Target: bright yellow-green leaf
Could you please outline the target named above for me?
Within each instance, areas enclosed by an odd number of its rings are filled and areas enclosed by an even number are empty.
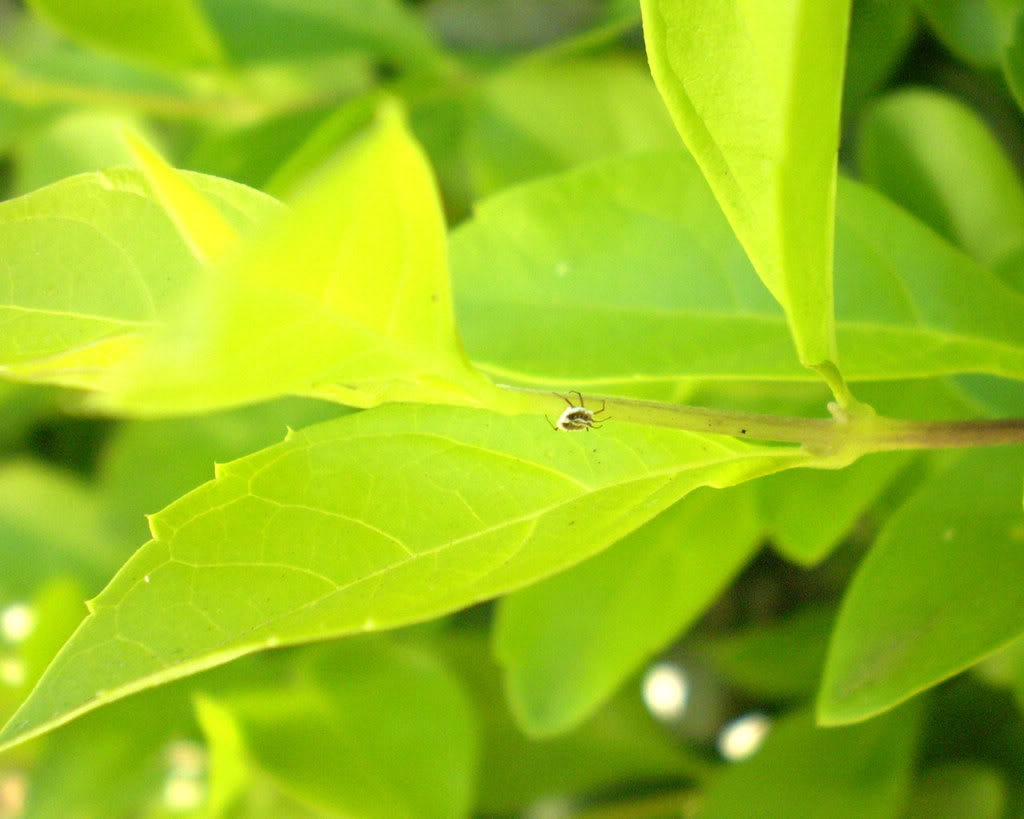
[[[69,37],[104,50],[146,62],[180,67],[214,63],[222,57],[220,44],[206,17],[201,0],[28,0],[34,11]]]
[[[870,718],[976,663],[1024,634],[1024,522],[1020,478],[1024,470],[1024,453],[1018,445],[970,452],[922,486],[889,520],[847,590],[834,633],[818,701],[819,720],[826,724],[840,724]]]
[[[199,694],[194,699],[196,717],[205,737],[209,755],[206,804],[208,815],[212,817],[221,817],[243,792],[250,781],[249,759],[240,727],[228,708],[207,695]]]
[[[139,128],[139,122],[128,116],[87,111],[76,111],[56,119],[17,145],[13,155],[14,171],[13,195],[21,195],[76,174],[131,164],[131,156],[119,136],[120,132],[129,127]]]
[[[138,346],[140,333],[166,320],[200,268],[165,212],[159,207],[138,172],[116,169],[73,177],[0,205],[0,246],[4,263],[0,276],[4,286],[0,300],[0,370],[15,377],[72,386],[96,387],[108,370]],[[243,234],[281,208],[275,201],[257,191],[217,178],[188,175],[193,185]]]
[[[801,362],[836,375],[830,363],[836,360],[832,280],[839,115],[850,0],[642,0],[645,36],[652,73],[681,135],[698,163],[763,282],[783,307]]]
[[[563,732],[588,718],[640,664],[673,639],[702,613],[759,545],[760,528],[753,485],[731,489],[698,491],[609,549],[574,568],[504,598],[499,605],[495,629],[495,655],[504,668],[508,695],[520,726],[531,735],[542,736]]]
[[[282,221],[196,285],[185,306],[138,357],[108,382],[113,394],[97,400],[105,408],[136,413],[188,412],[244,403],[288,393],[316,394],[363,406],[390,400],[420,400],[479,404],[481,394],[492,398],[497,390],[468,364],[459,340],[452,311],[443,214],[427,160],[407,132],[397,111],[387,106],[374,127],[313,182]]]
[[[91,605],[91,614],[49,669],[37,689],[0,735],[0,743],[17,743],[115,699],[267,647],[395,626],[427,619],[527,585],[600,551],[699,486],[724,487],[792,466],[809,464],[809,457],[791,448],[754,446],[726,438],[620,423],[592,433],[554,433],[540,416],[506,417],[479,410],[403,405],[354,414],[291,434],[283,443],[219,468],[218,477],[151,518],[154,539],[140,549]]]
[[[223,259],[226,254],[238,241],[238,233],[220,213],[188,180],[185,176],[177,172],[144,140],[131,131],[126,131],[123,136],[130,151],[156,198],[175,224],[178,231],[198,261],[205,265],[215,264]]]

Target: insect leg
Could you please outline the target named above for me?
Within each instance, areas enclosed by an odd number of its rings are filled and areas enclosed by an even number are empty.
[[[585,407],[584,400],[581,393],[579,391],[573,391],[569,393],[570,395],[574,392],[578,396],[579,400],[579,405],[577,406],[584,407]]]

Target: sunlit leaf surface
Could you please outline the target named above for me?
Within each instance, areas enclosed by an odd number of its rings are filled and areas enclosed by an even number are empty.
[[[832,279],[839,114],[850,0],[779,0],[769,3],[736,0],[642,0],[645,40],[654,77],[678,128],[765,285],[783,307],[801,361],[811,367],[835,359]]]
[[[90,606],[92,614],[61,652],[34,693],[0,736],[0,742],[18,742],[114,699],[266,647],[388,627],[431,618],[534,582],[605,548],[699,486],[724,487],[810,460],[792,448],[752,446],[732,439],[623,424],[597,432],[555,433],[537,415],[508,418],[481,411],[395,405],[330,421],[290,435],[283,443],[219,468],[218,477],[151,518],[154,539],[141,548]]]
[[[680,152],[616,158],[513,189],[481,203],[473,220],[452,235],[453,273],[459,323],[471,358],[497,378],[551,386],[601,384],[628,394],[631,385],[684,378],[794,380],[814,378],[795,358],[782,311],[762,288],[693,161]],[[1024,298],[883,197],[852,181],[840,180],[837,226],[836,287],[839,350],[847,379],[915,378],[970,370],[1024,379]]]

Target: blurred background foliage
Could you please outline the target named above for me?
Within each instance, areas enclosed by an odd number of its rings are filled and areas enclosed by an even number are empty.
[[[719,598],[699,601],[664,627],[661,650],[580,723],[530,738],[538,720],[520,712],[491,650],[492,604],[392,634],[264,653],[117,703],[0,757],[0,819],[19,816],[658,816],[678,813],[727,816],[1015,816],[1024,813],[1024,647],[1018,644],[895,711],[847,729],[815,729],[810,712],[836,607],[858,561],[904,498],[946,462],[941,455],[869,458],[848,472],[812,476],[787,473],[741,489],[762,523],[720,567]],[[628,0],[194,0],[77,2],[0,0],[0,195],[14,197],[76,173],[128,163],[118,132],[127,124],[140,130],[178,166],[232,179],[286,198],[370,116],[381,93],[400,96],[437,173],[451,226],[467,218],[478,199],[514,184],[616,153],[680,146],[646,68],[637,4]],[[212,476],[213,466],[281,440],[286,426],[301,427],[346,412],[330,404],[292,399],[191,419],[116,422],[67,414],[67,395],[49,388],[0,381],[0,717],[9,717],[115,569],[148,537],[145,517]],[[840,163],[1016,285],[1024,287],[1023,16],[1013,0],[854,0]],[[865,385],[858,396],[895,415],[937,417],[996,412],[1021,415],[1020,393],[990,379],[964,377],[905,386]],[[808,386],[692,384],[690,402],[798,413],[822,397]],[[587,568],[614,577],[633,564],[628,539]],[[827,495],[833,527],[823,531],[814,513]]]

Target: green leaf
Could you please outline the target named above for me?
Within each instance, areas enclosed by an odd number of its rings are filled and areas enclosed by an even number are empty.
[[[874,0],[854,0],[850,25],[847,61],[842,100],[844,121],[852,121],[868,98],[880,88],[898,67],[914,40],[917,29],[914,0],[887,0],[881,3]]]
[[[835,615],[834,606],[805,608],[779,622],[751,626],[689,647],[699,656],[707,657],[716,671],[730,683],[753,695],[778,699],[810,698],[817,688]]]
[[[932,91],[913,89],[892,94],[875,103],[866,113],[860,127],[859,165],[866,180],[985,265],[996,267],[1002,259],[1024,247],[1024,189],[1018,172],[984,122],[974,112],[951,96]]]
[[[205,756],[194,727],[188,700],[180,687],[168,687],[116,705],[110,709],[89,716],[66,729],[45,746],[32,767],[24,819],[46,819],[57,816],[76,816],[88,819],[115,816],[159,816],[158,810],[178,803],[177,815],[181,815],[181,805],[195,809],[202,799]],[[153,814],[141,813],[140,807],[149,806]]]
[[[33,426],[56,415],[56,391],[49,388],[21,384],[0,380],[0,451],[16,448],[24,441]]]
[[[999,22],[992,0],[917,0],[918,11],[929,24],[937,38],[957,57],[978,67],[994,68],[999,62]]]
[[[494,652],[505,671],[506,689],[517,720],[526,732],[537,737],[563,732],[588,718],[640,665],[690,625],[717,596],[759,545],[760,529],[752,487],[746,486],[728,490],[704,490],[693,494],[601,554],[568,571],[504,598],[499,605],[494,636]]]
[[[868,456],[841,470],[808,472],[803,470],[772,476],[758,483],[762,516],[774,548],[787,559],[806,566],[813,566],[828,556],[897,474],[914,457],[906,453],[877,453]]]
[[[63,0],[29,0],[30,7],[41,17],[70,38],[86,44],[140,61],[175,67],[184,67],[217,63],[221,58],[221,46],[205,15],[202,2],[195,0],[76,0],[70,3]]]
[[[975,819],[999,819],[1007,814],[1007,789],[1005,780],[996,769],[975,763],[957,763],[934,768],[921,777],[915,785],[906,815],[910,817],[928,817],[932,819],[957,819],[961,817],[971,817]]]
[[[55,579],[56,572],[32,594],[28,601],[11,596],[9,588],[0,589],[0,606],[6,615],[11,610],[9,606],[25,605],[24,613],[28,616],[29,631],[21,640],[14,639],[6,629],[3,635],[5,644],[0,655],[0,720],[6,721],[29,693],[55,655],[86,615],[83,588],[75,579]],[[10,543],[4,539],[5,548]],[[27,590],[19,590],[20,595]]]
[[[294,680],[224,697],[218,702],[236,718],[251,765],[309,807],[340,816],[379,817],[454,817],[468,815],[471,804],[477,753],[474,721],[469,702],[451,673],[433,656],[418,648],[395,641],[357,639],[306,652],[306,661]]]
[[[218,477],[151,518],[154,539],[140,549],[91,605],[92,614],[65,647],[25,705],[0,736],[0,744],[21,741],[119,697],[270,646],[384,628],[427,619],[527,585],[600,551],[699,486],[724,487],[810,460],[791,448],[754,446],[730,439],[622,423],[593,434],[553,433],[539,416],[505,417],[477,410],[396,405],[327,422],[290,435],[283,443],[219,468]]]
[[[818,703],[819,720],[829,725],[869,718],[966,668],[1024,634],[1024,548],[1024,515],[1021,500],[1021,475],[1024,470],[1024,455],[1016,446],[970,452],[928,482],[891,517],[848,588],[833,637]]]
[[[286,60],[358,51],[385,57],[409,67],[429,67],[442,57],[431,34],[414,12],[397,0],[329,0],[286,0],[204,0],[203,4],[226,50],[233,60],[243,63]]]
[[[759,284],[692,159],[678,152],[615,158],[522,186],[483,202],[472,220],[453,233],[451,252],[459,324],[471,359],[498,379],[560,389],[568,384],[591,392],[597,384],[624,395],[649,382],[676,383],[685,378],[803,380],[814,378],[795,360],[782,313]],[[884,198],[852,181],[840,180],[836,280],[839,344],[845,377],[860,380],[916,378],[971,370],[1024,379],[1024,298]]]
[[[730,0],[642,0],[645,36],[652,73],[680,133],[702,170],[760,277],[784,309],[801,363],[813,367],[836,361],[832,276],[840,103],[850,0],[798,0],[761,4]]]
[[[166,214],[160,209],[137,172],[118,169],[77,176],[0,205],[0,243],[7,269],[13,272],[0,305],[0,366],[9,376],[70,386],[97,387],[108,369],[138,345],[140,331],[166,320],[186,287],[197,275],[197,264]],[[244,234],[279,208],[276,202],[260,193],[221,179],[189,175],[192,184],[211,200],[226,219]]]
[[[649,149],[669,149],[678,147],[678,137],[647,71],[636,62],[617,56],[597,59],[542,60],[522,61],[490,76],[481,88],[468,133],[467,155],[474,187],[479,194],[491,193],[521,181],[559,171],[606,155]]]
[[[125,132],[124,138],[130,153],[143,174],[150,189],[169,216],[193,255],[202,265],[212,266],[221,261],[240,242],[238,233],[210,202],[182,175],[178,173],[143,139],[135,133]]]
[[[852,819],[885,818],[899,815],[908,789],[920,711],[917,707],[906,707],[865,724],[838,729],[825,729],[815,726],[810,712],[794,713],[773,726],[763,746],[752,759],[728,767],[710,783],[703,796],[701,817],[779,816],[796,817],[848,817]]]
[[[215,464],[237,459],[281,440],[288,427],[298,428],[339,416],[348,411],[336,404],[295,398],[286,398],[269,403],[202,416],[170,419],[129,421],[118,426],[103,453],[99,469],[99,491],[104,520],[111,530],[122,534],[127,542],[136,543],[148,537],[149,531],[144,515],[156,512],[213,476]]]
[[[1021,4],[1015,16],[1009,18],[1006,32],[1002,58],[1003,71],[1007,82],[1020,108],[1024,110],[1024,4]]]
[[[208,695],[199,694],[194,697],[195,715],[205,738],[209,754],[206,807],[209,817],[222,817],[249,785],[252,778],[251,764],[240,725],[229,709]]]
[[[128,127],[138,128],[137,122],[127,116],[88,112],[74,112],[55,120],[20,144],[14,152],[14,170],[13,195],[20,195],[76,174],[130,163],[131,158],[118,134]]]
[[[294,393],[309,393],[367,407],[391,399],[479,404],[484,395],[493,405],[501,401],[492,385],[472,369],[461,348],[452,313],[443,216],[427,160],[407,132],[397,111],[386,105],[377,123],[308,188],[292,211],[213,274],[198,282],[186,305],[144,350],[109,380],[111,394],[97,398],[99,407],[138,414],[199,411]],[[172,208],[183,208],[175,220],[181,223],[189,207],[180,201]]]
[[[90,592],[97,590],[128,554],[104,526],[100,504],[92,489],[70,473],[39,463],[25,460],[5,462],[0,468],[0,558],[0,599],[15,600],[32,594],[50,578],[70,575]]]

